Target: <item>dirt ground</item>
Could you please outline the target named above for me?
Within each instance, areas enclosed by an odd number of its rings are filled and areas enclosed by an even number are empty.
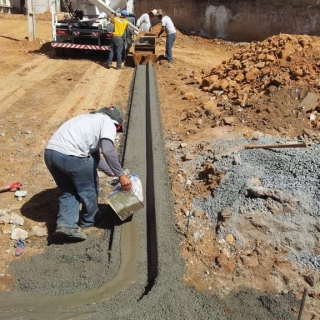
[[[301,272],[279,255],[274,255],[274,248],[263,248],[264,259],[256,260],[257,251],[230,258],[222,248],[216,233],[216,226],[211,223],[206,212],[197,211],[193,214],[197,219],[189,219],[193,198],[197,196],[210,196],[222,178],[204,165],[192,169],[205,172],[204,177],[193,183],[192,188],[187,189],[179,179],[183,180],[182,164],[201,152],[210,152],[206,139],[237,136],[253,139],[261,134],[316,143],[320,141],[319,93],[320,85],[320,39],[316,37],[277,35],[259,43],[234,43],[185,35],[179,32],[173,51],[174,61],[171,65],[160,59],[156,64],[159,94],[172,190],[175,203],[175,223],[181,234],[181,253],[186,263],[185,284],[203,291],[222,294],[245,287],[273,293],[290,292],[301,301],[304,289],[308,288],[304,319],[320,319],[319,272],[308,268],[309,276]],[[45,144],[55,127],[70,117],[111,103],[125,107],[128,99],[128,90],[134,70],[129,56],[128,68],[120,72],[106,69],[106,59],[101,57],[74,59],[58,59],[51,48],[51,25],[50,14],[37,15],[37,41],[29,42],[27,38],[27,21],[25,16],[0,14],[0,43],[1,87],[0,152],[2,163],[0,170],[0,187],[15,181],[22,182],[22,190],[27,190],[27,197],[16,198],[13,192],[5,192],[0,195],[1,242],[0,263],[0,292],[11,291],[18,281],[10,270],[10,264],[18,259],[27,259],[43,253],[52,239],[55,223],[58,193],[50,176],[46,171],[42,156]],[[12,227],[20,224],[20,228],[28,232],[27,244],[21,256],[15,256],[14,240],[11,235]],[[29,199],[43,191],[53,190],[49,197],[40,200],[39,205],[25,206]],[[276,272],[279,267],[287,277],[281,286],[274,280],[266,279],[264,275]],[[163,55],[165,40],[164,36],[157,40],[157,55]],[[8,214],[23,217],[24,222],[10,222],[5,218]],[[229,233],[223,241],[228,244],[236,242],[235,236]],[[188,235],[202,232],[201,242]],[[177,156],[175,147],[184,148],[183,157]],[[320,235],[316,255],[320,255]],[[45,212],[53,213],[44,219]],[[298,315],[299,309],[295,308],[294,313]],[[200,146],[198,150],[193,152],[195,146]],[[40,213],[36,215],[32,214],[33,210]],[[159,30],[158,24],[153,31]]]

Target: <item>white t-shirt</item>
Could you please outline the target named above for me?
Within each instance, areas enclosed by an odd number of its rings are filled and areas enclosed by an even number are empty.
[[[138,19],[136,24],[139,28],[139,30],[144,32],[149,31],[151,27],[151,23],[150,18],[148,13],[143,13],[139,19]]]
[[[170,17],[165,15],[165,16],[162,17],[161,22],[162,27],[165,27],[166,33],[167,34],[171,34],[176,32],[176,30],[172,21]]]
[[[105,138],[110,140],[114,143],[116,136],[116,128],[114,123],[108,115],[101,113],[97,113],[93,114],[83,114],[70,119],[60,126],[47,143],[46,149],[52,149],[66,155],[71,155],[79,157],[86,157],[99,149],[101,145],[101,139]]]

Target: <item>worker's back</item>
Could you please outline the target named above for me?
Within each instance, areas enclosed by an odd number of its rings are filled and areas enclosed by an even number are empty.
[[[113,21],[114,27],[114,31],[113,35],[116,36],[122,37],[125,31],[125,30],[129,23],[127,19],[123,17],[114,17],[112,23]]]

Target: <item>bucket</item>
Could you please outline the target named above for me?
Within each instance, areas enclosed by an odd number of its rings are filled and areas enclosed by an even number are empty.
[[[136,212],[144,207],[143,202],[143,192],[142,185],[140,180],[136,174],[133,173],[128,176],[132,183],[132,187],[130,191],[121,191],[121,184],[119,183],[115,186],[112,192],[108,195],[107,200],[108,203],[119,217],[123,221]]]

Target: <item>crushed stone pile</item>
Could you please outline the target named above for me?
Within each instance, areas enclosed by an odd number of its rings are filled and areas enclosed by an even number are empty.
[[[270,136],[261,136],[252,140],[245,137],[208,139],[201,143],[211,146],[201,150],[198,144],[186,146],[192,156],[182,162],[177,177],[178,181],[194,195],[179,204],[181,214],[186,215],[185,225],[180,226],[182,234],[188,228],[188,241],[187,248],[191,261],[194,255],[199,255],[205,262],[205,268],[209,268],[207,272],[216,274],[214,288],[220,292],[227,292],[246,285],[249,277],[252,286],[261,290],[269,289],[279,292],[292,292],[298,295],[305,286],[312,296],[319,300],[320,284],[320,197],[320,177],[319,173],[320,163],[320,145],[315,143],[304,148],[244,149],[245,145],[256,144],[258,145],[292,143],[293,140]],[[209,195],[199,191],[199,185],[204,182],[208,185],[209,180],[218,182],[212,190]],[[215,236],[216,246],[204,246]],[[205,236],[208,229],[214,230],[215,235]],[[183,152],[179,147],[175,150],[178,158]],[[192,206],[187,204],[192,200]]]
[[[223,239],[229,234],[233,234],[239,247],[246,246],[252,239],[253,235],[266,244],[271,244],[288,249],[288,259],[293,259],[314,269],[320,270],[320,232],[320,177],[319,173],[320,163],[320,148],[319,144],[303,148],[273,149],[250,149],[228,155],[223,155],[223,149],[248,144],[244,138],[243,140],[217,140],[212,147],[216,155],[213,162],[216,171],[223,175],[222,183],[214,190],[213,195],[206,198],[196,197],[194,204],[209,213],[210,219],[214,225],[219,224],[218,233],[219,238]],[[280,143],[284,141],[269,137],[259,138],[259,144]]]

